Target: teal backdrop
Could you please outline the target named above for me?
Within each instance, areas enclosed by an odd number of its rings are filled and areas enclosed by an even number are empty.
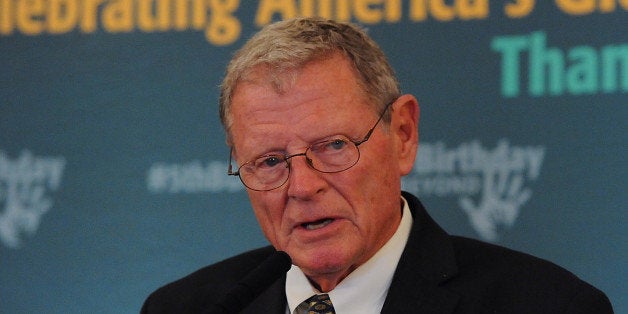
[[[158,287],[202,267],[248,249],[267,244],[255,220],[245,192],[238,179],[226,176],[228,151],[217,115],[218,88],[226,63],[237,48],[265,23],[298,15],[318,15],[353,21],[365,27],[390,58],[405,92],[417,95],[421,108],[419,156],[412,173],[403,180],[404,189],[417,194],[447,232],[473,237],[527,252],[560,264],[607,293],[617,313],[628,313],[627,155],[628,151],[628,1],[603,0],[508,1],[470,0],[207,1],[203,0],[0,0],[0,313],[138,313],[145,296]]]

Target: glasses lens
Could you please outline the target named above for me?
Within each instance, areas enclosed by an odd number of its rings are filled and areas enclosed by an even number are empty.
[[[306,156],[308,157],[313,168],[319,171],[327,173],[339,172],[347,169],[356,164],[359,159],[360,154],[358,149],[354,142],[343,136],[339,136],[332,139],[317,143],[311,146],[306,152]]]
[[[240,169],[240,177],[243,184],[251,189],[262,191],[271,190],[280,186],[286,181],[289,175],[289,170],[287,162],[283,156],[277,155],[269,155],[267,156],[263,156],[243,165]]]

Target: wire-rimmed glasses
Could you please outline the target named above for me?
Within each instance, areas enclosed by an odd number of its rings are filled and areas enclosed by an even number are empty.
[[[343,135],[333,136],[321,141],[317,141],[309,146],[304,152],[287,156],[283,154],[273,153],[260,156],[241,165],[237,171],[232,171],[232,159],[230,154],[228,171],[228,175],[238,176],[244,185],[249,189],[257,191],[269,191],[283,186],[288,180],[290,173],[290,159],[300,156],[304,156],[308,165],[313,169],[323,173],[335,173],[347,170],[354,166],[359,161],[360,155],[359,146],[368,141],[370,137],[388,109],[395,101],[388,103],[373,126],[362,139],[358,141],[354,141]]]

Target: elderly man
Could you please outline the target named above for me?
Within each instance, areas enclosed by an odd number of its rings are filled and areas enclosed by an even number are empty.
[[[256,217],[271,246],[248,252],[200,270],[155,292],[147,299],[142,310],[146,313],[203,312],[215,305],[233,286],[276,250],[285,251],[292,259],[292,267],[242,307],[245,313],[307,313],[321,308],[326,313],[476,313],[612,313],[610,303],[603,293],[556,265],[524,254],[473,240],[448,235],[430,218],[417,198],[401,190],[401,177],[410,172],[417,154],[419,106],[414,96],[401,93],[392,70],[381,50],[364,32],[352,25],[314,18],[300,18],[270,25],[262,30],[239,50],[230,63],[222,85],[221,116],[234,162],[228,173],[239,176],[246,188]]]

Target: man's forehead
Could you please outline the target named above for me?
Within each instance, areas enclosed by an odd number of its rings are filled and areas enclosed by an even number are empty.
[[[240,89],[255,85],[259,87],[271,88],[277,94],[282,95],[294,87],[299,76],[303,72],[303,68],[297,68],[280,70],[271,68],[265,65],[261,65],[252,69],[244,75],[242,77],[236,86],[234,94]]]
[[[238,80],[235,86],[234,93],[240,83],[261,84],[270,84],[275,88],[277,93],[282,93],[289,89],[294,84],[298,77],[304,70],[317,67],[327,63],[332,63],[336,67],[344,67],[350,70],[350,71],[359,85],[357,72],[350,60],[346,55],[339,51],[325,52],[323,51],[318,54],[314,55],[307,59],[299,62],[269,63],[260,63],[242,71]]]

